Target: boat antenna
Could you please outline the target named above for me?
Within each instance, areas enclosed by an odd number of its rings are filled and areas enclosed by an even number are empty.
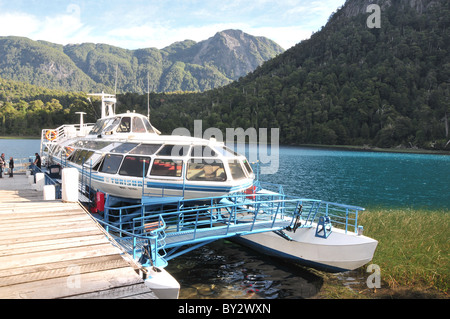
[[[148,112],[147,116],[150,121],[150,103],[149,99],[150,97],[149,80],[149,73],[148,71],[147,78],[147,106]]]
[[[117,88],[118,72],[118,63],[116,66],[115,82],[115,88],[114,95],[116,98],[117,92]],[[116,111],[116,103],[114,103],[114,115]]]
[[[98,113],[97,113],[95,108],[90,98],[88,97],[87,99],[90,103],[94,112],[96,119],[97,119],[99,118]]]
[[[116,65],[115,80],[115,90],[114,92],[116,96],[117,90],[117,85],[118,69],[118,64]]]

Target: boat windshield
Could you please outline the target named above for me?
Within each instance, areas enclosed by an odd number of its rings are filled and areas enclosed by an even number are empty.
[[[152,126],[147,118],[142,118],[144,125],[146,128],[148,133],[155,133],[155,132]]]
[[[226,181],[227,177],[225,172],[223,163],[218,160],[212,160],[208,161],[204,160],[200,160],[189,160],[187,167],[187,180],[194,181]]]
[[[119,174],[122,175],[137,177],[141,177],[145,176],[148,170],[150,162],[150,158],[138,156],[133,156],[129,155],[131,156],[126,156],[124,160],[120,169]]]
[[[89,135],[99,135],[107,125],[113,121],[113,119],[99,119],[89,133]]]
[[[243,170],[239,160],[231,160],[228,162],[231,172],[232,176],[234,180],[238,180],[246,178],[245,174]]]

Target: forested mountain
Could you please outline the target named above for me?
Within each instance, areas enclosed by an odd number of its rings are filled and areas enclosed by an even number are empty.
[[[229,86],[194,95],[166,96],[161,103],[156,100],[153,122],[170,132],[166,124],[157,122],[160,118],[173,121],[173,127],[184,126],[192,129],[193,119],[204,119],[204,127],[212,126],[224,129],[228,127],[249,127],[264,128],[279,127],[281,143],[288,144],[368,145],[384,147],[415,147],[437,149],[449,149],[450,83],[450,2],[445,0],[348,0],[345,5],[330,17],[328,23],[311,37],[261,66],[247,76]],[[367,22],[373,12],[366,12],[369,4],[378,4],[381,10],[380,28],[369,28]],[[123,101],[130,106],[131,98],[125,96]]]
[[[177,127],[185,127],[193,131],[194,120],[203,119],[203,128],[216,127],[225,132],[225,128],[280,128],[280,143],[285,144],[369,145],[383,147],[395,147],[399,146],[449,150],[450,80],[450,2],[446,0],[347,0],[344,6],[331,16],[327,24],[310,38],[265,63],[246,76],[228,85],[201,93],[181,94],[150,94],[151,122],[164,133],[169,134]],[[118,111],[134,110],[146,114],[147,96],[134,93],[119,94]],[[367,22],[373,13],[367,11],[368,4],[378,4],[381,9],[380,28],[369,28]],[[92,115],[91,106],[80,99],[72,99],[72,108],[86,106]],[[176,52],[178,47],[191,47],[189,43],[183,41],[170,49]],[[19,102],[9,103],[12,108],[20,109]],[[5,103],[0,102],[0,117],[3,111]],[[3,125],[7,126],[9,122],[4,120]]]
[[[115,87],[117,73],[117,89],[122,92],[137,92],[142,93],[147,91],[147,78],[149,78],[151,92],[182,91],[201,91],[225,85],[246,74],[283,51],[281,47],[272,41],[263,37],[255,37],[238,30],[226,30],[218,33],[213,37],[198,43],[189,40],[175,43],[161,50],[155,48],[128,50],[105,44],[84,43],[63,46],[43,41],[33,41],[29,39],[17,37],[0,37],[0,76],[6,79],[11,79],[48,88],[72,91],[95,91]]]

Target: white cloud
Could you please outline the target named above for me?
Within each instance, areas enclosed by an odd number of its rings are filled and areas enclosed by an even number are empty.
[[[80,20],[79,8],[68,6],[68,12],[59,15],[42,17],[41,18],[28,14],[20,12],[4,12],[0,13],[0,36],[22,36],[30,38],[34,40],[44,40],[56,43],[63,44],[78,42],[86,42],[92,28],[84,25]]]
[[[90,42],[105,43],[129,49],[155,47],[160,49],[177,41],[188,39],[199,41],[212,37],[216,32],[228,29],[239,29],[256,36],[264,36],[273,40],[286,49],[307,38],[325,24],[329,16],[338,6],[343,4],[345,0],[308,1],[304,0],[256,0],[252,1],[236,0],[225,1],[213,0],[206,2],[197,0],[173,1],[151,1],[153,0],[123,2],[116,0],[109,2],[92,2],[79,0],[80,6],[76,4],[65,5],[57,2],[38,7],[42,11],[32,14],[22,13],[26,10],[0,10],[0,35],[15,35],[28,37],[34,40],[44,40],[61,44]],[[56,7],[56,3],[60,6],[51,13],[49,7]],[[0,0],[0,8],[4,7],[6,2]]]
[[[10,13],[2,12],[0,15],[0,35],[7,36],[13,35],[16,36],[27,36],[31,33],[39,29],[40,21],[35,17],[31,15],[24,13]]]

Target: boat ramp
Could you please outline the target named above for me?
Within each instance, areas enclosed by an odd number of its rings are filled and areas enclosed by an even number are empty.
[[[43,201],[43,192],[35,189],[34,185],[30,184],[27,175],[16,175],[12,178],[5,177],[0,180],[0,299],[24,298],[28,299],[75,298],[140,298],[157,299],[156,294],[145,285],[140,267],[133,259],[123,252],[110,236],[79,203],[65,203],[60,200]]]

